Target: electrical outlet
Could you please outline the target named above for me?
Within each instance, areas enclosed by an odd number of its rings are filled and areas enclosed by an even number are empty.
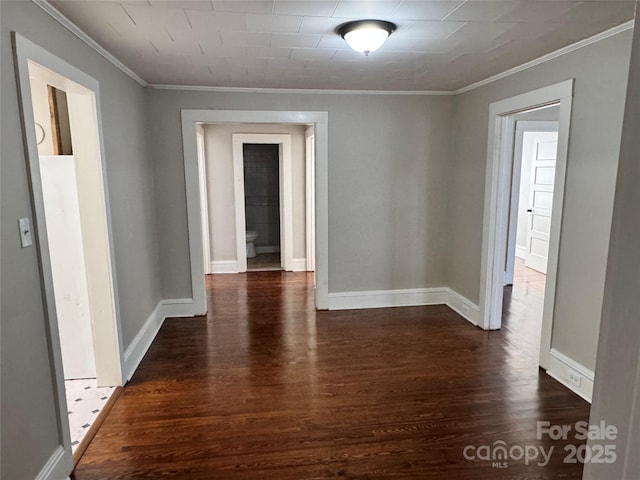
[[[579,373],[571,369],[568,369],[568,382],[576,387],[580,387],[581,383],[582,377]]]

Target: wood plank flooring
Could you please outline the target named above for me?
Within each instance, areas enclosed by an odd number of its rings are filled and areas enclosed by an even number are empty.
[[[313,277],[304,273],[264,272],[248,274],[207,276],[210,315],[198,319],[167,319],[145,358],[76,468],[74,479],[296,479],[538,479],[581,478],[582,465],[563,463],[565,442],[536,438],[536,420],[567,424],[588,419],[589,405],[536,368],[537,348],[527,317],[527,300],[511,301],[509,316],[502,331],[483,332],[444,306],[433,306],[318,313],[313,308]],[[492,446],[503,440],[508,447],[555,447],[547,466],[509,459],[507,468],[494,468],[491,461],[464,458],[465,446]]]

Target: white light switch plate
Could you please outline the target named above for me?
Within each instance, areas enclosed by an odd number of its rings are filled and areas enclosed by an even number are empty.
[[[21,242],[22,248],[27,247],[33,245],[32,238],[30,222],[29,218],[25,217],[18,220],[20,232]]]

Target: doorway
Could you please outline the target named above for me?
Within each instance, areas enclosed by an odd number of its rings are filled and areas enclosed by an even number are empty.
[[[282,266],[280,251],[282,225],[280,211],[280,148],[277,144],[243,143],[243,152],[244,199],[245,213],[247,272],[281,270]]]
[[[524,112],[513,115],[515,129],[510,192],[509,218],[505,275],[505,285],[511,285],[514,281],[514,266],[518,258],[525,267],[546,275],[550,234],[550,224],[553,201],[554,180],[557,157],[558,123],[559,106],[554,105],[529,112]]]
[[[196,187],[199,181],[196,142],[194,141],[198,125],[207,124],[261,124],[310,125],[314,126],[315,142],[315,203],[315,252],[316,256],[315,281],[316,287],[315,294],[316,308],[321,309],[328,309],[328,116],[328,112],[300,111],[245,111],[223,110],[182,110],[181,115],[187,208],[187,230],[189,241],[192,298],[189,302],[189,314],[201,315],[207,312],[205,279],[202,255],[202,223],[199,191]],[[215,225],[211,223],[210,228],[214,229]]]
[[[556,105],[512,115],[515,125],[514,148],[512,154],[512,176],[503,305],[503,327],[508,326],[505,334],[526,345],[528,351],[535,352],[539,349],[546,282],[551,218],[556,161],[557,155],[558,119],[559,107]],[[539,353],[531,360],[538,363]]]
[[[59,416],[61,443],[66,455],[77,461],[95,429],[91,426],[99,417],[111,396],[123,381],[121,336],[116,292],[111,231],[106,186],[103,146],[97,81],[24,38],[14,34],[20,95],[36,235],[48,324],[48,341],[55,382],[55,399]]]
[[[309,249],[309,237],[315,238],[315,215],[309,216],[309,208],[315,208],[315,203],[308,204],[309,197],[315,201],[315,182],[308,181],[316,176],[308,171],[315,167],[314,157],[310,157],[308,146],[315,150],[315,141],[309,142],[306,134],[312,127],[302,124],[271,124],[267,126],[253,123],[198,123],[196,129],[202,241],[205,273],[243,273],[249,271],[270,271],[313,272],[315,268],[315,248]]]
[[[544,288],[539,363],[542,368],[548,368],[551,348],[551,334],[553,319],[564,191],[573,86],[573,79],[557,84],[490,104],[483,239],[482,252],[480,302],[481,326],[485,329],[499,329],[502,325],[504,285],[513,281],[513,267],[511,262],[515,260],[515,238],[517,230],[514,218],[519,212],[512,207],[519,204],[519,198],[514,197],[514,190],[519,190],[519,182],[513,182],[514,171],[522,165],[513,161],[517,113],[529,112],[556,105],[558,110],[558,123],[557,134],[541,136],[532,135],[530,141],[538,154],[534,159],[531,172],[536,180],[528,191],[535,197],[526,208],[528,231],[529,249],[539,268],[544,264],[546,276]],[[552,150],[557,154],[554,162],[550,157]],[[551,163],[555,166],[552,172]]]
[[[235,210],[236,215],[235,222],[237,267],[239,273],[247,272],[249,264],[258,269],[294,271],[294,227],[293,200],[294,196],[292,138],[291,134],[232,133]],[[275,265],[272,261],[271,266],[262,267],[259,255],[264,253],[270,259],[274,253],[278,253]]]

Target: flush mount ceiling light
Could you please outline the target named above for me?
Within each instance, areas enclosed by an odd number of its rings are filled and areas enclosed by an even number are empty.
[[[337,28],[337,32],[353,50],[367,55],[381,47],[386,40],[397,27],[394,23],[380,20],[358,20],[345,23],[341,25]]]

